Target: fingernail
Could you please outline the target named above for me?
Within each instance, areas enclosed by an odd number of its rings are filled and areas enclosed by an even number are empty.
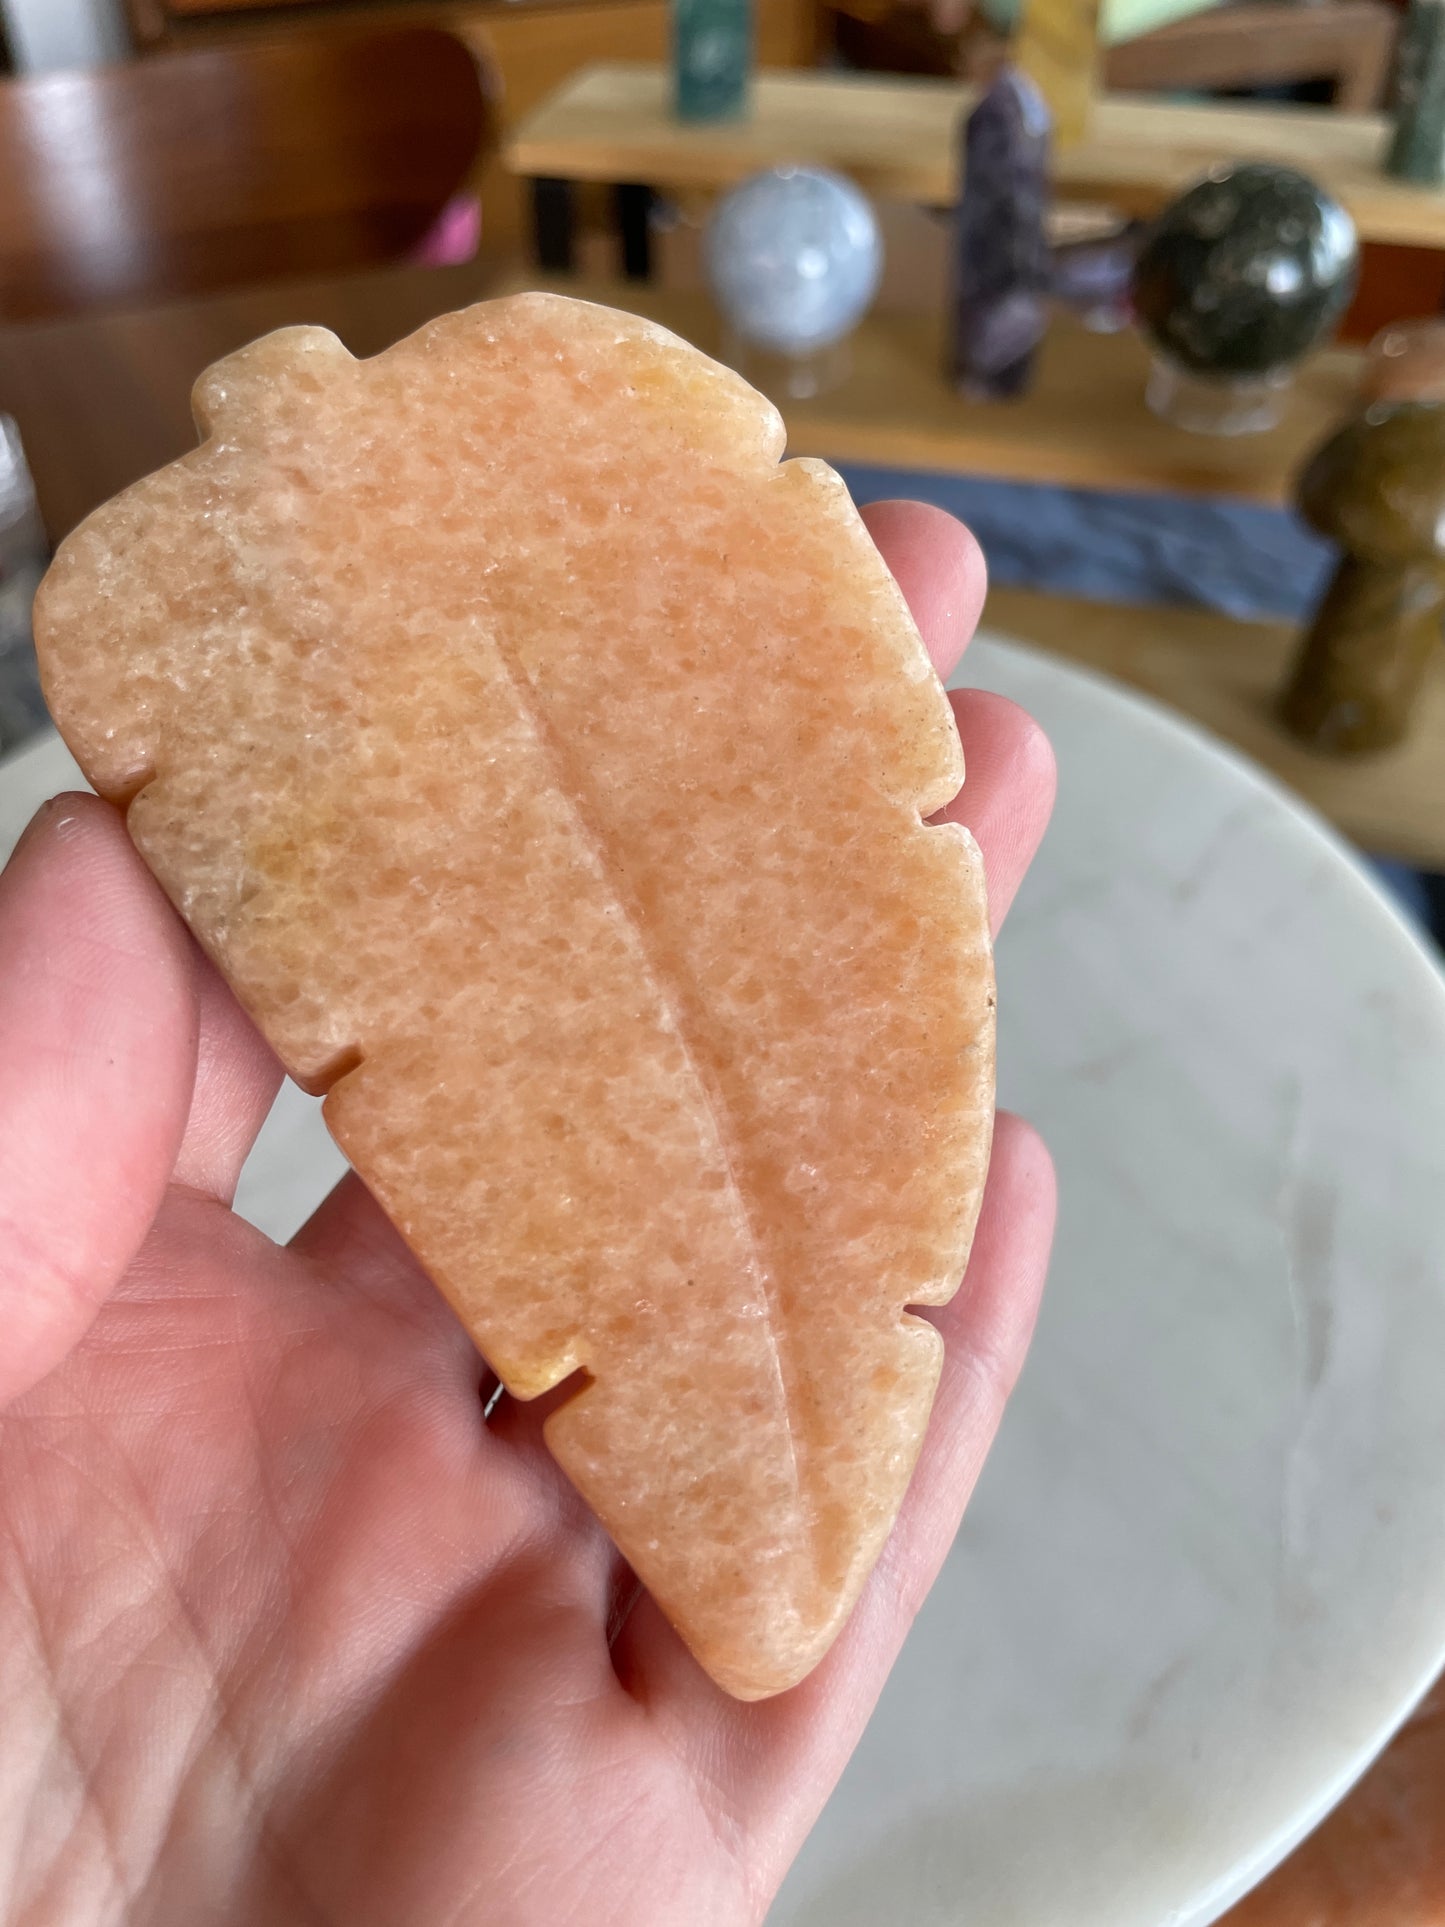
[[[79,797],[73,793],[63,793],[43,801],[17,840],[11,852],[9,862],[13,862],[42,831],[60,838],[74,837],[81,825],[82,813],[75,807]]]

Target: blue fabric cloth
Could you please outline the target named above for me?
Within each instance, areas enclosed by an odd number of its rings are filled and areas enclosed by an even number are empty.
[[[968,523],[983,548],[993,580],[1006,584],[1117,602],[1194,604],[1239,618],[1303,619],[1320,595],[1332,564],[1332,548],[1289,512],[1238,502],[1161,495],[1113,494],[961,476],[846,465],[840,471],[860,503],[903,495],[939,505]]]
[[[1367,859],[1368,866],[1383,887],[1410,918],[1429,931],[1433,925],[1431,895],[1427,881],[1421,874],[1403,863],[1378,859]],[[1445,934],[1437,929],[1436,935]]]

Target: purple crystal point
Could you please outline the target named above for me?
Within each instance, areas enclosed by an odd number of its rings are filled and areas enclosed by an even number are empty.
[[[1051,271],[1045,228],[1051,124],[1047,106],[1033,82],[1015,68],[1005,66],[966,120],[963,132],[963,189],[956,212],[954,280],[949,375],[955,386],[970,394],[997,399],[1019,396],[1030,379],[1034,352],[1045,331]]]

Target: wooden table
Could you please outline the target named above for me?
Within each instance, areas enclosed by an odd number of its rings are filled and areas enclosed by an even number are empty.
[[[1294,473],[1320,437],[1321,424],[1342,414],[1358,380],[1359,356],[1349,349],[1328,352],[1307,363],[1279,428],[1267,434],[1231,438],[1187,435],[1155,418],[1144,405],[1147,354],[1134,334],[1095,335],[1066,313],[1056,318],[1042,352],[1034,386],[1018,403],[984,403],[964,400],[942,382],[941,317],[874,312],[850,341],[851,374],[841,386],[813,400],[784,402],[790,451],[832,459],[1114,490],[1200,494],[1278,504],[1287,500]],[[636,311],[716,355],[720,347],[719,321],[706,295],[647,284],[572,282],[560,277],[517,276],[503,286],[547,286]]]
[[[1005,587],[992,587],[983,618],[985,627],[1105,673],[1173,707],[1252,757],[1365,850],[1433,870],[1445,870],[1445,651],[1436,651],[1412,734],[1397,750],[1351,762],[1312,754],[1277,726],[1271,708],[1299,639],[1294,626],[1279,622],[1244,622],[1205,610],[1105,604]]]
[[[976,97],[973,90],[948,81],[811,72],[760,72],[749,118],[733,122],[682,125],[672,117],[668,76],[662,65],[609,63],[585,68],[519,123],[503,150],[507,166],[534,181],[543,267],[565,269],[571,265],[570,185],[581,180],[633,186],[719,189],[764,167],[790,161],[830,166],[850,175],[872,194],[943,207],[958,195],[958,122]],[[1185,104],[1135,95],[1102,96],[1096,105],[1091,135],[1054,157],[1055,187],[1066,198],[1102,200],[1128,213],[1149,215],[1213,163],[1266,157],[1298,166],[1340,198],[1366,241],[1445,248],[1445,191],[1389,179],[1380,168],[1389,125],[1384,115],[1234,103]],[[638,196],[628,213],[627,247],[639,273],[645,239],[645,203]]]
[[[971,403],[951,393],[940,379],[936,330],[923,318],[874,314],[853,339],[854,374],[838,389],[813,401],[782,403],[790,454],[1113,490],[1226,496],[1272,506],[1285,503],[1300,460],[1347,404],[1358,373],[1358,355],[1341,349],[1317,358],[1306,370],[1284,424],[1270,434],[1232,438],[1189,436],[1156,420],[1143,405],[1145,351],[1133,335],[1096,336],[1065,315],[1052,328],[1035,387],[1021,403]],[[1298,637],[1290,624],[1246,623],[1200,610],[1117,605],[997,588],[991,591],[985,622],[999,631],[1107,673],[1173,706],[1259,761],[1365,849],[1445,871],[1445,653],[1437,653],[1415,730],[1401,749],[1353,762],[1314,756],[1277,726],[1271,708]],[[712,353],[718,348],[717,320],[705,296],[636,283],[586,283],[518,276],[498,288],[544,285],[646,315]]]
[[[270,330],[294,323],[313,323],[333,328],[356,354],[373,354],[441,313],[484,297],[496,279],[496,270],[480,260],[447,268],[395,267],[341,277],[308,278],[136,310],[0,328],[0,409],[17,419],[47,532],[56,541],[108,496],[196,445],[189,395],[195,378],[208,364]]]
[[[308,282],[133,313],[0,331],[0,407],[18,416],[49,532],[57,539],[109,494],[194,444],[187,394],[203,365],[267,328],[303,320],[331,325],[355,352],[368,353],[445,309],[495,290],[476,266],[448,270],[397,269],[340,281]],[[1226,443],[1166,434],[1142,408],[1136,344],[1074,330],[1055,338],[1043,363],[1048,409],[971,407],[948,397],[937,422],[943,392],[922,336],[884,318],[872,363],[871,334],[859,344],[861,405],[847,406],[850,390],[787,410],[794,446],[835,457],[965,469],[1024,479],[1064,475],[1093,485],[1223,492],[1265,502],[1281,500],[1314,409],[1335,407],[1352,379],[1349,356],[1317,363],[1306,417],[1271,435]],[[1268,709],[1293,640],[1284,624],[1240,624],[1201,612],[1108,606],[994,589],[986,619],[998,629],[1118,676],[1177,707],[1266,764],[1364,847],[1445,870],[1445,661],[1437,659],[1418,727],[1409,744],[1385,756],[1349,765],[1311,757],[1274,728]],[[633,285],[585,289],[596,298],[621,300],[710,345],[712,323],[704,302]],[[883,406],[892,395],[916,394],[915,420],[903,436],[889,437]]]

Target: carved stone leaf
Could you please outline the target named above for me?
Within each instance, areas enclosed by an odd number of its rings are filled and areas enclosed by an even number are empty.
[[[526,1399],[584,1370],[589,1381],[548,1420],[549,1445],[705,1667],[733,1694],[762,1697],[801,1678],[835,1636],[888,1532],[918,1450],[940,1366],[937,1335],[904,1307],[946,1300],[961,1276],[986,1168],[992,1111],[992,981],[981,865],[967,833],[920,822],[955,794],[963,769],[949,710],[903,602],[836,477],[815,461],[780,464],[780,419],[744,382],[648,323],[584,304],[530,294],[447,317],[369,362],[316,328],[279,332],[215,366],[195,391],[203,446],[101,509],[63,544],[36,608],[48,698],[67,741],[98,790],[124,804],[135,843],[300,1084],[322,1091],[330,1128],[513,1394]]]

